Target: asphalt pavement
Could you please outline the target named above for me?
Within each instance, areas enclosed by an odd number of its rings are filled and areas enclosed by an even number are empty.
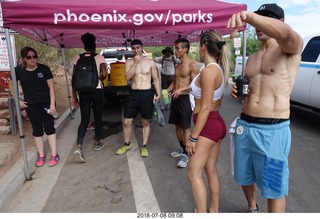
[[[59,152],[61,159],[56,167],[51,168],[46,165],[40,168],[33,168],[36,157],[36,151],[29,152],[29,166],[31,167],[33,180],[25,182],[23,170],[23,162],[19,161],[10,173],[0,179],[1,203],[0,212],[7,213],[36,213],[40,212],[87,213],[137,213],[150,212],[180,212],[187,218],[185,213],[191,213],[194,207],[191,189],[187,176],[187,168],[180,169],[175,166],[179,159],[170,157],[170,152],[178,146],[174,126],[167,123],[163,128],[153,121],[148,145],[150,157],[141,159],[138,147],[141,143],[142,135],[141,127],[135,121],[131,139],[134,147],[124,155],[119,156],[114,154],[123,142],[121,123],[121,107],[110,107],[104,110],[102,140],[106,146],[100,151],[93,151],[93,131],[87,132],[84,151],[87,162],[83,164],[75,163],[73,157],[76,139],[76,131],[80,121],[80,112],[76,110],[74,120],[67,112],[59,118],[58,139]],[[311,122],[316,121],[312,116],[309,120],[306,113],[301,115],[293,111],[292,122],[293,141],[291,155],[292,176],[290,180],[290,192],[287,201],[287,213],[319,212],[319,175],[317,171],[319,162],[316,157],[319,152],[316,142],[319,137],[317,125]],[[246,211],[246,201],[239,185],[235,184],[231,173],[229,141],[229,135],[227,135],[220,148],[218,167],[221,185],[220,200],[220,213],[238,213]],[[228,126],[239,113],[241,108],[241,102],[232,100],[227,91],[220,111]],[[262,199],[258,192],[257,196],[259,206],[262,212],[266,212],[266,200]],[[168,121],[169,111],[164,111],[165,120]],[[319,214],[309,214],[308,218]],[[245,213],[242,217],[249,217]]]

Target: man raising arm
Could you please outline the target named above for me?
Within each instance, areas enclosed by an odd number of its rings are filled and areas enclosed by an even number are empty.
[[[234,37],[239,28],[247,23],[255,27],[256,33],[258,38],[261,42],[261,48],[254,54],[248,58],[245,70],[245,75],[250,79],[248,95],[243,98],[242,111],[240,118],[237,122],[235,129],[235,159],[234,157],[235,169],[234,178],[237,183],[241,185],[247,199],[249,207],[248,212],[256,212],[258,209],[255,198],[255,184],[259,187],[262,196],[268,200],[268,212],[285,212],[285,198],[288,194],[289,176],[288,158],[291,142],[291,136],[289,124],[290,110],[290,96],[292,89],[300,63],[303,44],[302,38],[288,25],[284,23],[284,12],[282,8],[275,4],[264,4],[255,12],[242,11],[233,15],[228,21],[227,28],[235,29],[230,37]],[[236,85],[233,85],[230,95],[234,98],[237,98]]]

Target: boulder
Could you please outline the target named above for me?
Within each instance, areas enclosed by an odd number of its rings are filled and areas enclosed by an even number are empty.
[[[9,125],[9,121],[6,119],[0,119],[0,126],[8,126]]]
[[[9,109],[0,109],[0,118],[3,119],[10,119],[10,114]]]
[[[0,135],[6,135],[10,133],[11,129],[11,127],[9,126],[0,126]]]
[[[0,98],[0,109],[8,109],[8,98]]]

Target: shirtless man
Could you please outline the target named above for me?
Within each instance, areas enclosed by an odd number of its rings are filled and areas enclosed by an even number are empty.
[[[192,111],[189,95],[189,86],[192,80],[198,73],[198,68],[195,62],[188,57],[188,53],[190,48],[189,40],[183,38],[175,40],[175,54],[178,59],[180,57],[181,63],[176,65],[175,70],[175,74],[173,80],[167,89],[168,92],[172,92],[172,100],[170,112],[169,123],[171,124],[175,124],[176,130],[176,135],[178,140],[181,147],[177,150],[172,152],[171,155],[172,157],[176,157],[183,156],[178,163],[177,166],[181,168],[187,167],[189,159],[185,147],[186,141],[190,135],[190,131]]]
[[[284,23],[284,12],[277,4],[263,4],[257,11],[253,12],[244,11],[234,14],[228,21],[227,28],[235,29],[231,36],[234,37],[239,28],[247,23],[255,27],[257,36],[262,43],[259,51],[249,57],[246,65],[245,74],[250,79],[248,96],[243,98],[241,118],[237,120],[235,138],[234,177],[235,181],[242,186],[244,192],[248,203],[248,212],[258,212],[255,195],[255,184],[261,191],[261,196],[267,199],[268,208],[268,212],[285,212],[285,198],[288,194],[289,178],[288,156],[290,151],[291,137],[289,124],[290,110],[290,96],[294,83],[300,62],[303,43],[302,39],[291,27]],[[237,98],[236,86],[234,84],[230,94],[233,98]]]
[[[140,148],[141,157],[145,157],[149,156],[147,148],[147,144],[150,132],[150,119],[152,119],[153,113],[153,100],[159,101],[161,97],[159,80],[156,65],[154,61],[142,55],[143,47],[142,42],[138,39],[134,39],[131,43],[131,47],[135,57],[126,61],[125,66],[125,77],[127,80],[131,80],[131,89],[128,97],[125,104],[124,113],[123,126],[124,144],[121,148],[117,150],[116,154],[121,155],[125,153],[132,148],[132,144],[130,142],[130,137],[132,125],[133,118],[137,116],[138,112],[140,112],[142,119],[143,131],[143,140],[142,145]],[[154,93],[152,89],[151,83],[151,79],[153,79],[154,85],[156,92],[156,97],[154,97]]]

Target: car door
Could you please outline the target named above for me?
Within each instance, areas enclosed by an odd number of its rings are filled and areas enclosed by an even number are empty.
[[[317,59],[313,67],[314,67],[312,83],[311,82],[310,98],[310,102],[311,106],[319,109],[320,111],[320,36],[313,39],[313,52],[315,57],[317,57]]]
[[[319,96],[317,98],[316,95],[319,95],[319,77],[320,77],[319,70],[319,61],[320,41],[320,37],[316,36],[309,39],[302,53],[301,63],[300,66],[291,95],[291,100],[297,103],[309,106],[313,106],[317,101],[319,105]]]

